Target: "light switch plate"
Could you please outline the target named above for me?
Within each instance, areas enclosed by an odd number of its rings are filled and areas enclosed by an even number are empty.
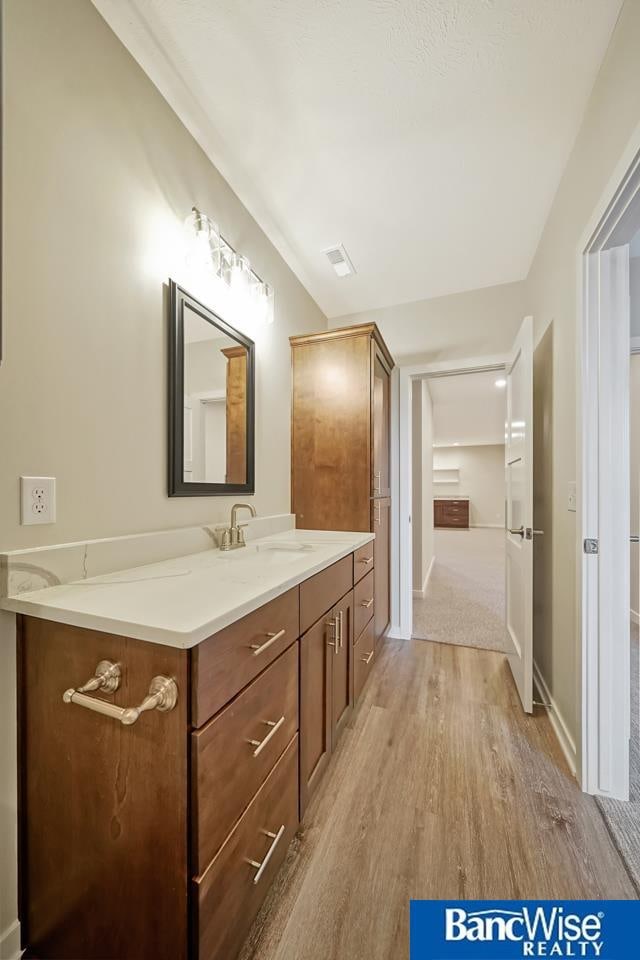
[[[570,481],[568,484],[568,496],[567,507],[568,511],[573,512],[577,512],[577,498],[576,481]]]
[[[21,488],[21,525],[27,525],[56,523],[56,479],[52,477],[33,477],[21,476],[20,480]]]

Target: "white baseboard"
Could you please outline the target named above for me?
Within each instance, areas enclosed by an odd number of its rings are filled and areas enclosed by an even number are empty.
[[[401,632],[399,627],[395,626],[390,628],[385,636],[389,639],[404,640],[409,640],[412,638],[410,636],[406,636]]]
[[[430,562],[424,581],[423,585],[421,590],[413,590],[413,597],[420,598],[424,599],[426,592],[428,584],[432,571],[435,559],[435,555],[433,555]]]
[[[537,665],[534,660],[533,668],[534,683],[542,700],[549,705],[546,709],[553,729],[573,775],[576,776],[577,764],[577,752],[575,743],[566,723]]]
[[[630,613],[631,619],[632,622],[637,625],[640,625],[640,614],[636,611],[632,609],[631,609]]]
[[[20,922],[16,919],[0,936],[0,956],[1,960],[19,960],[22,954],[20,943]]]

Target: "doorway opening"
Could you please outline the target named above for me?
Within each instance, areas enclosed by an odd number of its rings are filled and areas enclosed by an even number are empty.
[[[506,381],[503,368],[447,375],[430,375],[412,381],[412,485],[413,637],[509,653],[512,647],[505,628],[505,453]]]
[[[579,397],[582,420],[581,438],[580,581],[580,613],[582,721],[581,779],[584,790],[596,794],[611,831],[630,869],[640,882],[640,852],[636,846],[640,827],[640,797],[634,796],[640,783],[640,769],[637,763],[640,731],[638,676],[632,664],[637,662],[637,646],[633,621],[638,592],[637,556],[633,542],[639,531],[632,526],[638,520],[638,399],[634,394],[637,360],[632,355],[637,345],[631,316],[638,308],[638,266],[635,262],[640,230],[640,152],[614,181],[609,201],[593,219],[594,226],[586,236],[580,259],[583,282],[583,299],[579,319],[581,354]]]
[[[637,845],[640,832],[640,652],[639,644],[640,602],[639,538],[640,528],[640,263],[640,228],[628,246],[629,300],[629,371],[627,400],[629,421],[628,445],[629,459],[629,498],[628,511],[631,533],[628,554],[629,558],[628,633],[625,638],[623,627],[621,641],[628,643],[629,689],[627,696],[630,708],[629,730],[622,733],[623,743],[628,745],[628,799],[599,795],[597,801],[614,840],[638,888],[640,889],[640,850]]]

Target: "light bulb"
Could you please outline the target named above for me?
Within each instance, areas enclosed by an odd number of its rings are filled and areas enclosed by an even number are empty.
[[[185,234],[186,260],[188,268],[197,276],[204,272],[219,271],[220,255],[220,239],[218,225],[194,206],[185,223]]]

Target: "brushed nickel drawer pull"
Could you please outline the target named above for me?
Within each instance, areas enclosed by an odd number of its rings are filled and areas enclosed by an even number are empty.
[[[362,662],[363,662],[367,665],[369,665],[374,654],[374,653],[373,649],[366,657],[361,657]]]
[[[367,565],[373,562],[374,557],[369,557],[365,558],[358,558],[357,562]]]
[[[360,605],[365,608],[367,608],[367,609],[371,607],[374,601],[374,598],[369,598],[368,600],[364,601],[362,601]]]
[[[337,654],[340,648],[340,643],[338,633],[338,616],[330,619],[325,622],[326,626],[329,626],[332,630],[331,638],[327,642],[329,646],[333,647],[335,655]]]
[[[257,757],[286,720],[284,715],[277,721],[261,721],[271,728],[265,737],[261,741],[252,739],[247,740],[248,743],[256,748],[253,752],[253,756]]]
[[[343,646],[343,627],[344,629],[343,618],[344,614],[342,610],[340,610],[337,615],[338,633],[338,637],[339,647],[342,648]]]
[[[284,628],[277,632],[267,632],[266,635],[269,639],[265,642],[259,645],[257,644],[251,644],[249,648],[253,650],[253,656],[257,656],[266,650],[286,633],[286,629]]]
[[[80,690],[69,688],[63,695],[64,702],[78,705],[118,720],[124,725],[132,725],[137,721],[142,713],[156,709],[162,712],[168,712],[175,707],[178,696],[178,687],[173,679],[161,676],[157,676],[152,679],[148,694],[139,706],[126,708],[98,699],[88,696]]]
[[[253,879],[253,884],[257,886],[279,842],[284,834],[286,828],[283,824],[276,834],[267,830],[263,831],[264,835],[272,839],[273,841],[268,851],[263,860],[259,862],[252,860],[247,860],[250,866],[254,867],[257,871]]]

